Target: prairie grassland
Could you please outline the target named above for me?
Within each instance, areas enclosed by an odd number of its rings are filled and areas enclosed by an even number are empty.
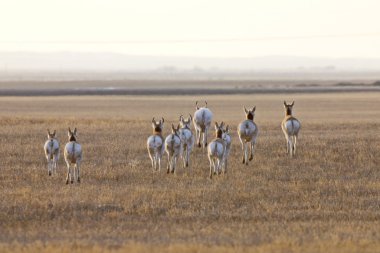
[[[212,181],[207,178],[209,166],[205,153],[196,148],[192,155],[190,169],[184,169],[180,165],[176,175],[166,175],[166,156],[161,173],[152,173],[146,150],[146,139],[151,133],[151,117],[165,117],[165,134],[169,133],[170,123],[177,123],[178,115],[194,113],[194,101],[205,99],[191,96],[85,97],[0,97],[1,140],[0,155],[1,172],[0,177],[0,252],[24,251],[29,252],[102,252],[106,251],[125,252],[341,252],[374,252],[380,250],[380,93],[337,94],[302,94],[242,96],[209,96],[207,99],[217,121],[226,121],[234,130],[244,116],[242,106],[257,106],[256,121],[260,129],[255,158],[248,166],[241,164],[241,150],[235,129],[232,134],[233,142],[227,176],[215,176]],[[78,140],[84,147],[81,184],[65,185],[65,168],[62,149],[58,175],[48,177],[43,150],[46,128],[56,129],[63,150],[68,126],[78,127]],[[285,155],[285,141],[279,125],[283,116],[283,99],[295,99],[295,115],[302,123],[297,156],[292,160]]]

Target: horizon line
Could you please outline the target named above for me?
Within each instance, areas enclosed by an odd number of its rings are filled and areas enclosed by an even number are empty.
[[[310,35],[288,36],[271,36],[253,37],[231,38],[207,38],[185,39],[177,39],[155,40],[150,40],[146,39],[140,40],[111,40],[107,41],[99,40],[0,40],[0,44],[161,44],[194,43],[225,43],[242,42],[244,43],[258,41],[285,40],[300,40],[320,38],[321,39],[336,38],[359,37],[373,37],[380,36],[380,32],[375,32],[371,33],[362,33],[340,34],[320,34]]]
[[[120,52],[102,51],[85,51],[77,50],[79,51],[69,50],[59,50],[49,51],[27,50],[11,50],[13,51],[0,50],[0,54],[13,54],[17,53],[24,54],[30,53],[35,54],[51,54],[64,53],[71,54],[111,54],[123,56],[138,57],[143,57],[166,58],[184,58],[207,59],[244,59],[267,58],[300,58],[323,59],[338,60],[343,59],[347,60],[352,59],[380,60],[380,56],[371,57],[365,56],[333,56],[335,57],[327,56],[317,56],[297,55],[275,54],[271,55],[269,54],[265,55],[253,56],[202,56],[180,55],[165,55],[151,54],[147,55],[141,54],[132,54]]]

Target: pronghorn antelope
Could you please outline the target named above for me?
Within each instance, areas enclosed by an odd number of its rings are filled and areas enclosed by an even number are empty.
[[[56,130],[52,133],[51,134],[49,129],[47,129],[47,133],[48,139],[45,143],[44,146],[45,155],[47,160],[48,168],[48,174],[50,177],[54,171],[56,173],[58,165],[59,155],[60,155],[59,150],[59,143],[57,139],[56,138]]]
[[[258,134],[258,128],[254,121],[256,106],[249,110],[247,110],[244,106],[244,111],[246,115],[246,120],[245,120],[239,124],[238,129],[238,134],[242,145],[243,155],[242,163],[248,165],[248,160],[250,161],[253,159],[254,153],[254,145],[255,145]],[[250,146],[250,155],[249,160],[248,157],[248,151],[249,147],[247,146]]]
[[[154,135],[149,136],[147,140],[147,147],[149,155],[152,165],[152,169],[156,171],[161,169],[161,159],[164,152],[164,140],[162,134],[164,122],[164,118],[158,121],[157,122],[153,116],[152,122],[153,134]]]
[[[80,183],[80,165],[82,158],[82,149],[81,145],[77,142],[77,129],[75,128],[73,132],[69,127],[68,132],[68,137],[69,141],[66,145],[64,151],[64,156],[67,166],[67,173],[66,184],[68,184],[70,180],[72,184],[73,183],[75,179],[76,178],[77,178],[77,182]],[[74,164],[73,173],[73,177],[71,174],[70,164]]]
[[[281,125],[283,131],[286,139],[287,149],[287,153],[291,152],[290,153],[291,158],[296,152],[296,145],[299,131],[301,127],[300,123],[296,118],[292,116],[292,109],[294,105],[294,100],[291,104],[287,104],[284,100],[285,117],[282,122]]]
[[[211,180],[213,172],[213,169],[215,174],[220,174],[223,165],[225,154],[226,147],[226,143],[223,137],[225,136],[223,127],[224,125],[223,121],[219,126],[217,122],[215,122],[215,123],[215,130],[216,138],[211,141],[208,147],[208,156],[210,164],[210,172],[209,176]]]
[[[183,147],[183,151],[182,156],[184,164],[184,168],[189,166],[190,154],[192,150],[194,143],[194,137],[192,132],[190,128],[191,126],[192,117],[193,116],[189,115],[189,118],[185,119],[181,114],[180,119],[180,125],[181,127],[179,131],[181,139],[182,139]]]
[[[167,173],[172,172],[170,173],[174,173],[176,168],[176,163],[178,159],[182,153],[182,140],[181,140],[179,131],[180,127],[179,124],[176,129],[172,123],[172,133],[166,137],[165,142],[165,149],[168,155],[168,158]]]
[[[205,101],[205,107],[199,107],[198,104],[198,100],[196,103],[196,111],[194,115],[193,121],[196,132],[197,141],[198,143],[198,147],[201,147],[201,135],[203,135],[202,147],[204,148],[207,147],[207,136],[212,120],[213,115],[211,111],[207,108],[207,101]]]
[[[225,174],[227,171],[227,169],[228,159],[231,147],[231,137],[229,131],[229,126],[227,125],[225,129],[223,131],[224,135],[223,136],[223,140],[225,141],[226,147],[224,156],[224,160],[223,165],[224,169],[223,170]]]

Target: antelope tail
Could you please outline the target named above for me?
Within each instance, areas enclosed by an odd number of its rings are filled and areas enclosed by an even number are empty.
[[[217,142],[215,142],[214,149],[214,156],[217,156]]]
[[[174,144],[175,140],[175,136],[173,133],[171,141],[171,148],[174,152]]]
[[[51,146],[50,153],[50,159],[53,159],[53,151],[54,143],[52,138],[50,141],[50,148]]]
[[[294,135],[295,131],[294,126],[294,122],[295,121],[291,120],[292,130],[292,135]]]
[[[202,111],[202,118],[201,127],[203,133],[205,130],[205,111]]]

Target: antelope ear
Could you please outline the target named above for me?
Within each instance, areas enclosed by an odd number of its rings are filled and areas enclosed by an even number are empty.
[[[161,120],[163,121],[161,123],[163,124],[164,123],[164,119],[163,116]]]
[[[224,122],[222,121],[220,125],[220,127],[223,127],[224,126]]]
[[[284,102],[283,101],[285,108],[287,105],[285,99]]]
[[[182,122],[183,120],[183,115],[180,115],[179,120],[180,121]]]
[[[229,125],[227,125],[226,127],[226,131],[228,134],[229,130]]]
[[[193,119],[191,114],[189,114],[190,121],[192,121],[192,119]]]
[[[218,129],[219,127],[219,126],[217,122],[215,122],[215,129]]]
[[[203,101],[205,102],[205,107],[206,109],[208,105],[207,101]]]
[[[243,107],[246,114],[248,113],[248,111],[244,105]]]
[[[47,134],[50,135],[50,131],[51,130],[47,129]]]
[[[256,107],[255,105],[252,109],[252,112],[255,112],[256,108]]]
[[[196,110],[199,110],[198,101],[196,101]]]
[[[154,116],[152,119],[152,123],[155,123],[156,122]]]
[[[171,127],[174,132],[175,130],[174,123],[173,125],[172,123]]]
[[[77,133],[77,128],[75,128],[73,133],[74,133],[75,136]]]
[[[55,137],[56,133],[56,130],[54,130],[53,134]]]
[[[69,135],[69,138],[72,133],[70,127],[68,129],[68,137]]]
[[[292,106],[294,106],[294,100],[291,105]]]

